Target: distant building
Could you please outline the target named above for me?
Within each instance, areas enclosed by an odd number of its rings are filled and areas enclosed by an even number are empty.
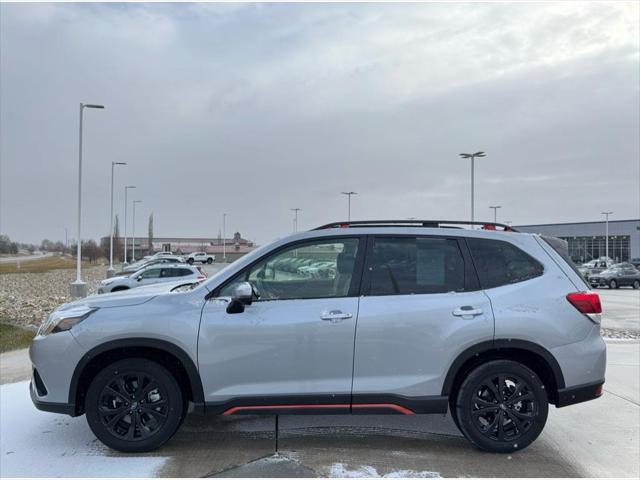
[[[151,250],[149,247],[147,237],[127,238],[128,251],[131,253],[133,242],[135,242],[136,259],[151,252],[168,251],[179,254],[187,254],[198,251],[202,251],[207,253],[216,255],[216,260],[221,260],[223,255],[223,244],[226,251],[227,260],[232,261],[254,250],[256,246],[253,242],[242,237],[240,233],[236,232],[232,238],[228,238],[224,240],[220,237],[154,237]]]
[[[518,231],[536,233],[560,238],[568,242],[569,252],[572,259],[577,262],[585,262],[605,255],[606,248],[605,227],[605,222],[601,220],[596,222],[581,222],[554,224],[526,225],[514,226]],[[627,261],[631,258],[640,258],[640,218],[630,220],[609,220],[609,257],[618,262]]]

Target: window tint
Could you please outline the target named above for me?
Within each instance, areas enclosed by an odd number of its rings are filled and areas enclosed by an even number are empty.
[[[194,274],[194,272],[188,269],[184,268],[177,269],[178,271],[178,276],[188,276]]]
[[[476,238],[467,238],[467,240],[482,287],[486,289],[528,280],[543,274],[543,267],[540,263],[524,252],[510,243],[502,241]]]
[[[158,278],[160,275],[161,269],[157,268],[152,268],[143,272],[140,276],[142,278],[147,279],[154,278]]]
[[[336,240],[316,241],[298,245],[275,253],[260,261],[250,268],[243,271],[220,290],[219,296],[231,296],[237,285],[244,281],[250,281],[259,300],[274,300],[342,297],[349,295],[352,281],[359,240],[354,238]]]
[[[453,239],[410,237],[388,238],[376,238],[367,264],[370,272],[370,295],[415,294],[440,293],[464,290],[465,280],[464,260],[460,251],[457,241]]]

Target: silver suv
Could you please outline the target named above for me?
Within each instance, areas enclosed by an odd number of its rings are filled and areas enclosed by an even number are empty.
[[[331,224],[289,237],[257,249],[200,284],[164,293],[132,290],[128,295],[106,294],[63,305],[49,315],[32,343],[30,354],[33,367],[31,398],[38,409],[77,416],[84,414],[94,434],[107,445],[119,451],[136,452],[157,448],[173,436],[192,405],[193,412],[219,415],[328,413],[409,415],[449,412],[465,437],[482,450],[510,452],[524,448],[537,438],[546,423],[549,403],[560,407],[600,397],[604,381],[606,349],[600,334],[600,302],[567,257],[562,241],[517,232],[502,224],[481,224],[481,228],[460,228],[469,222],[421,221],[374,221]]]

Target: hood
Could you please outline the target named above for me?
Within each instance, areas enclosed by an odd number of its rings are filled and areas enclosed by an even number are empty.
[[[171,290],[179,286],[193,283],[193,280],[189,281],[184,281],[169,282],[154,284],[106,294],[95,294],[62,305],[55,310],[64,310],[82,305],[86,305],[90,307],[96,307],[103,308],[133,306],[142,304],[149,301],[158,295],[171,294]]]

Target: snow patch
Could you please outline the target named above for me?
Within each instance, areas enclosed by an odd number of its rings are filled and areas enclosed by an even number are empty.
[[[355,469],[350,469],[342,463],[334,463],[330,469],[330,476],[336,478],[441,478],[440,474],[436,472],[408,470],[409,469],[394,471],[381,475],[378,473],[377,469],[372,466],[361,466]]]
[[[34,407],[30,399],[28,381],[10,384],[0,385],[0,477],[151,477],[157,474],[166,461],[166,457],[138,455],[122,455],[109,449],[98,441],[90,430],[84,417],[71,417],[39,411]]]

